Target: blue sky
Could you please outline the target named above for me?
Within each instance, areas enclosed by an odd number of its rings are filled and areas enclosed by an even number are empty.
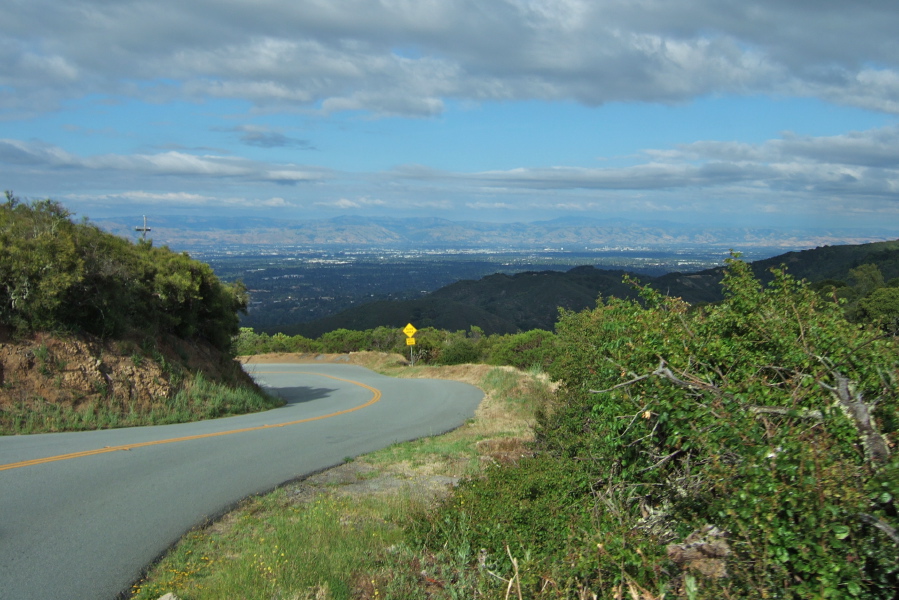
[[[25,198],[56,198],[78,214],[96,218],[118,215],[227,214],[313,219],[342,215],[433,216],[456,220],[529,221],[561,217],[626,218],[720,225],[878,228],[899,231],[899,4],[889,1],[571,0],[119,0],[9,0],[0,23],[0,185]]]

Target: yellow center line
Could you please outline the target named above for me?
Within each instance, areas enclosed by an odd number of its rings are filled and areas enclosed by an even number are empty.
[[[378,389],[360,382],[319,373],[314,373],[290,371],[265,371],[254,374],[277,374],[281,373],[296,374],[310,374],[329,378],[353,384],[370,390],[373,394],[372,398],[364,404],[348,409],[314,417],[282,423],[267,425],[175,438],[115,446],[110,446],[102,448],[0,465],[0,471],[8,470],[47,463],[119,451],[124,451],[151,446],[229,435],[240,433],[283,427],[325,419],[353,412],[372,405],[381,399],[382,393]]]

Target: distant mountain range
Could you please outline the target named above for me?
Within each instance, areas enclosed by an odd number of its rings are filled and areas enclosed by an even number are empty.
[[[410,321],[418,328],[430,326],[451,331],[466,330],[474,324],[488,333],[511,333],[536,329],[552,330],[557,319],[559,306],[573,311],[594,307],[599,296],[629,298],[636,297],[635,291],[621,281],[626,271],[601,269],[582,265],[566,272],[553,271],[527,272],[514,275],[496,274],[474,281],[458,281],[417,300],[372,302],[317,321],[278,328],[284,333],[315,338],[326,332],[341,328],[363,330],[384,326],[400,328]],[[895,241],[856,245],[829,246],[785,254],[751,263],[754,272],[761,280],[770,280],[772,267],[785,265],[792,276],[814,282],[829,279],[847,281],[849,270],[863,264],[877,264],[886,280],[899,277],[899,240]],[[723,267],[692,273],[671,273],[658,277],[632,276],[668,295],[682,298],[690,303],[713,302],[722,299],[721,282]]]
[[[658,221],[640,222],[586,218],[569,218],[527,223],[492,223],[431,218],[372,218],[347,216],[324,220],[303,221],[248,217],[148,216],[149,236],[159,245],[168,245],[177,249],[209,249],[240,246],[255,247],[323,246],[332,247],[357,246],[407,248],[499,248],[522,249],[562,248],[569,250],[632,247],[652,248],[701,247],[716,248],[806,248],[831,244],[858,244],[899,238],[899,228],[877,230],[778,228],[755,228],[751,227],[715,228]],[[141,235],[134,229],[143,225],[143,216],[93,220],[99,227],[126,238],[135,239]]]

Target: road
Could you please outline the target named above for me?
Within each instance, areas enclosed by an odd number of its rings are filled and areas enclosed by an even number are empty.
[[[243,498],[340,463],[352,457],[399,442],[441,433],[456,427],[472,416],[483,395],[479,389],[459,382],[387,378],[358,366],[338,364],[267,364],[246,367],[260,383],[287,401],[285,406],[267,412],[195,423],[89,432],[0,437],[0,600],[111,600],[133,583],[146,567],[176,542],[186,531],[222,514]]]

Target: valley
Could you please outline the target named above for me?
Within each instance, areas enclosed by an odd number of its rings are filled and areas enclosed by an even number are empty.
[[[478,279],[498,273],[509,275],[531,271],[567,271],[578,266],[590,265],[602,269],[624,270],[643,275],[656,276],[671,272],[693,272],[721,265],[728,254],[720,249],[689,248],[661,249],[618,247],[576,252],[550,249],[518,251],[509,248],[424,250],[360,247],[332,250],[317,248],[241,248],[196,251],[191,255],[208,262],[223,281],[243,280],[250,295],[248,315],[242,315],[241,324],[259,331],[277,332],[281,327],[318,320],[366,303],[385,300],[414,300],[457,281]],[[751,261],[783,252],[783,248],[757,248],[745,255]]]

